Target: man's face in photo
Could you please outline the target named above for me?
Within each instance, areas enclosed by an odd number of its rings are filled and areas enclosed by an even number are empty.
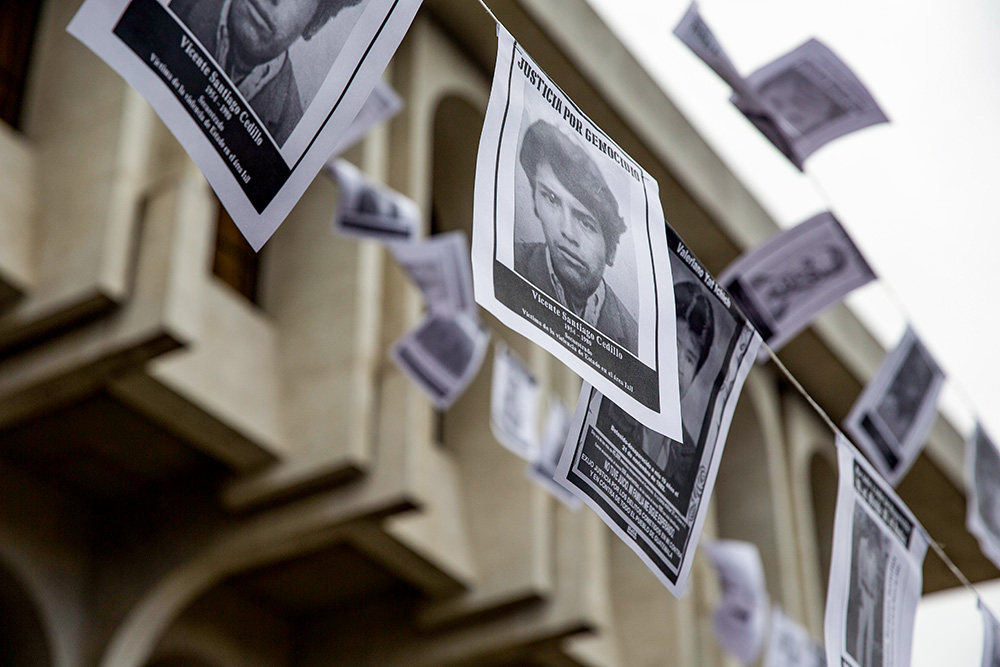
[[[691,330],[686,320],[678,318],[677,323],[676,336],[678,348],[678,367],[680,394],[682,398],[687,394],[697,372],[699,356],[701,351],[695,335]]]
[[[594,292],[602,279],[607,256],[607,250],[602,224],[559,180],[548,162],[539,164],[535,177],[534,206],[536,214],[541,221],[543,230],[555,273],[563,287],[577,299],[586,299]]]
[[[774,110],[783,117],[794,127],[801,132],[806,133],[811,131],[827,120],[839,115],[839,108],[810,81],[801,75],[791,72],[774,80],[766,86],[763,92],[767,100]]]
[[[233,0],[229,17],[229,27],[237,57],[249,67],[270,61],[285,51],[303,32],[314,16],[321,0]]]

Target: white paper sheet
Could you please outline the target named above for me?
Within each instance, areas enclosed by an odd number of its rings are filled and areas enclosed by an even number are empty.
[[[390,351],[390,356],[397,365],[428,397],[439,410],[447,409],[465,390],[477,374],[484,358],[489,339],[489,332],[473,317],[465,313],[457,312],[444,314],[431,313],[417,326],[397,342]]]
[[[980,598],[977,603],[981,613],[984,625],[984,641],[981,667],[1000,667],[1000,623],[983,602]]]
[[[889,120],[868,90],[849,67],[827,47],[817,40],[811,39],[796,49],[753,73],[746,80],[753,97],[737,89],[732,101],[766,137],[801,170],[809,156],[824,145],[842,136]]]
[[[435,235],[416,243],[392,243],[388,246],[397,261],[422,291],[429,309],[433,312],[463,312],[475,315],[478,311],[473,295],[472,271],[466,234],[460,230]]]
[[[477,301],[506,325],[543,347],[649,427],[674,438],[681,438],[673,298],[664,221],[656,182],[568,99],[502,27],[498,27],[498,53],[494,81],[478,153],[474,211],[473,266]]]
[[[701,16],[696,2],[692,2],[685,14],[672,32],[722,79],[752,103],[755,101],[756,97],[725,51],[708,25]]]
[[[339,159],[328,164],[326,168],[333,174],[340,187],[338,209],[333,222],[333,231],[340,234],[371,239],[386,242],[408,242],[414,239],[418,229],[420,216],[418,207],[411,199],[369,179],[356,167],[346,160]]]
[[[732,102],[787,158],[801,170],[807,157],[827,143],[844,135],[888,120],[870,93],[850,68],[827,47],[814,38],[745,78],[740,74],[698,11],[697,3],[693,2],[673,33],[733,89]]]
[[[342,8],[312,35],[309,20],[301,37],[270,29],[276,19],[270,15],[275,5],[265,7],[246,0],[170,0],[86,0],[67,29],[118,72],[145,97],[201,169],[231,216],[254,250],[258,250],[282,222],[341,141],[364,104],[419,8],[421,0],[359,0]],[[242,62],[254,65],[248,73],[239,69]]]
[[[814,642],[805,628],[785,614],[776,604],[772,610],[769,641],[763,667],[826,667],[825,651],[822,646]]]
[[[768,622],[770,603],[766,588],[763,566],[758,548],[753,543],[731,540],[722,540],[703,544],[703,550],[719,574],[722,597],[713,615],[713,624],[719,644],[746,666],[756,662],[762,649]]]
[[[790,229],[780,232],[758,247],[745,253],[724,270],[719,280],[750,321],[754,324],[768,346],[775,351],[808,326],[813,319],[825,309],[841,300],[849,293],[874,279],[875,275],[844,229],[831,213],[823,212]],[[760,359],[767,358],[764,351]]]
[[[390,85],[379,79],[374,87],[359,112],[343,134],[330,158],[335,158],[352,147],[375,126],[392,118],[402,109],[403,101]]]
[[[531,461],[538,455],[539,445],[538,427],[541,387],[531,371],[522,359],[500,340],[495,344],[491,392],[491,428],[495,438],[506,448],[527,461]]]
[[[909,667],[916,607],[921,595],[923,562],[928,546],[926,533],[889,484],[847,440],[838,435],[839,481],[825,619],[825,640],[827,664],[845,667]]]
[[[901,342],[886,358],[875,377],[866,385],[844,422],[845,430],[885,478],[895,487],[904,477],[922,449],[936,415],[937,399],[944,381],[944,373],[911,328],[907,328]]]
[[[641,425],[628,413],[585,383],[555,479],[571,490],[601,516],[611,529],[632,549],[676,597],[684,590],[700,534],[736,403],[760,345],[760,338],[729,298],[678,237],[668,227],[678,337],[684,435],[683,440],[673,440]]]
[[[965,451],[965,476],[967,507],[967,519],[966,524],[969,532],[977,538],[982,553],[1000,568],[1000,453],[991,437],[986,433],[981,424],[977,424],[973,434],[966,442]]]
[[[550,397],[541,443],[537,456],[529,464],[526,472],[529,478],[537,482],[552,495],[572,510],[579,509],[581,501],[568,489],[563,486],[555,479],[558,463],[568,438],[572,415],[560,399]]]

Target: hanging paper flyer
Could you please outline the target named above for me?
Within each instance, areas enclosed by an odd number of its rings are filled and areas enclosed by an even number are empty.
[[[923,446],[936,414],[937,398],[944,381],[944,373],[910,327],[899,344],[885,360],[874,378],[866,385],[844,422],[845,430],[891,484],[896,487],[912,465]]]
[[[787,158],[801,170],[806,159],[824,145],[842,136],[876,124],[888,122],[888,118],[860,79],[837,55],[816,39],[811,39],[792,51],[749,75],[745,80],[751,94],[736,88],[731,101]]]
[[[846,667],[909,667],[916,607],[921,595],[923,562],[929,544],[925,532],[891,487],[846,439],[838,435],[839,484],[834,524],[833,546],[825,616],[825,643],[828,664]]]
[[[322,2],[277,3],[254,0],[86,0],[67,29],[110,65],[144,96],[201,169],[238,227],[256,251],[263,245],[286,216],[344,138],[406,32],[420,4],[420,0],[329,0]]]
[[[776,604],[772,609],[770,635],[763,667],[826,667],[825,651],[822,646],[813,641],[808,632],[804,627],[786,615]]]
[[[490,337],[489,333],[474,316],[462,312],[439,314],[431,312],[413,329],[396,342],[390,351],[390,356],[395,363],[425,394],[439,410],[446,410],[462,394],[475,377],[484,359]]]
[[[502,27],[498,26],[498,52],[494,81],[478,153],[474,208],[473,269],[477,301],[505,324],[544,348],[647,426],[676,439],[681,437],[673,295],[664,220],[656,181],[595,124],[544,73]]]
[[[539,449],[538,422],[541,388],[537,380],[522,359],[504,343],[498,340],[495,347],[491,389],[491,429],[496,439],[511,452],[529,461],[536,457]]]
[[[715,480],[735,406],[761,343],[760,337],[712,277],[670,228],[666,228],[670,244],[678,345],[675,354],[678,360],[684,436],[677,441],[641,425],[629,413],[585,383],[555,478],[597,512],[618,537],[628,544],[671,592],[679,597],[685,586]]]
[[[466,235],[461,231],[452,231],[434,235],[414,243],[390,243],[388,247],[396,260],[415,284],[419,287],[431,312],[440,313],[465,312],[478,318],[478,309],[473,298],[472,272]]]
[[[701,16],[697,3],[693,1],[673,32],[684,44],[732,88],[752,103],[756,98],[744,79],[708,25]]]
[[[352,147],[359,141],[375,126],[392,118],[402,109],[403,101],[391,86],[380,79],[369,95],[358,113],[343,134],[330,158],[335,158]]]
[[[527,476],[540,484],[556,498],[569,508],[575,510],[581,505],[580,500],[569,490],[556,481],[557,467],[567,440],[572,416],[560,399],[550,398],[548,411],[537,456],[528,464]]]
[[[704,552],[715,568],[719,577],[722,594],[721,599],[713,615],[713,626],[720,645],[744,665],[750,665],[756,662],[761,652],[767,626],[770,601],[766,588],[763,566],[758,548],[752,543],[734,540],[720,540],[703,544]]]
[[[984,640],[981,667],[1000,667],[1000,623],[980,599],[976,602],[980,610],[984,625]]]
[[[472,294],[471,269],[465,232],[455,231],[436,235],[417,242],[388,242],[387,246],[403,269],[423,293],[428,312],[424,319],[394,345],[390,352],[391,358],[430,399],[438,409],[446,409],[462,394],[478,373],[485,356],[490,336],[489,330],[482,325]]]
[[[982,553],[996,565],[1000,566],[1000,452],[981,424],[977,424],[973,433],[966,443],[964,471],[967,503],[967,516],[966,525],[969,532],[977,538]]]
[[[420,219],[419,209],[414,201],[383,185],[371,181],[356,167],[346,160],[338,159],[325,166],[336,179],[340,187],[338,209],[334,220],[333,229],[336,233],[381,241],[407,242],[415,239]]]
[[[755,326],[768,346],[775,351],[808,326],[815,317],[828,307],[840,301],[849,293],[874,279],[875,275],[847,233],[831,213],[823,212],[770,238],[766,242],[742,255],[726,268],[719,280],[746,316]]]
[[[839,137],[888,120],[876,101],[854,72],[832,51],[816,39],[812,39],[745,78],[740,74],[699,12],[697,3],[693,2],[673,32],[683,43],[733,89],[731,101],[762,134],[797,167],[802,171],[806,159],[819,148]]]

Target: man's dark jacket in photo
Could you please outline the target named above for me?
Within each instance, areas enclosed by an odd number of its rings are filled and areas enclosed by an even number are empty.
[[[281,68],[275,77],[265,85],[249,103],[279,147],[283,145],[302,116],[303,110],[295,77],[290,60],[287,56]],[[217,36],[224,0],[173,0],[169,6],[200,41],[211,57],[215,57]]]
[[[610,287],[606,285],[605,299],[595,327],[604,335],[636,355],[638,348],[638,331],[636,319],[629,313]],[[555,300],[556,291],[550,276],[546,259],[546,243],[515,243],[515,271]]]

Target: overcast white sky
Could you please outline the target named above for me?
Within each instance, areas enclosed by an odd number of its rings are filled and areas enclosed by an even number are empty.
[[[981,667],[983,634],[982,620],[973,595],[962,588],[929,595],[924,597],[918,610],[914,634],[912,667]],[[995,614],[1000,612],[1000,583],[994,582],[977,588],[987,605]]]
[[[970,428],[973,415],[980,414],[991,432],[1000,436],[1000,355],[990,348],[998,322],[993,294],[998,274],[995,185],[1000,168],[1000,4],[989,0],[952,0],[945,2],[882,0],[704,0],[701,12],[744,75],[814,36],[825,42],[857,72],[889,115],[892,124],[874,127],[827,145],[807,161],[808,177],[798,173],[728,104],[729,88],[670,34],[687,6],[687,0],[589,0],[701,132],[745,181],[782,225],[793,225],[829,204],[882,277],[882,285],[866,289],[849,301],[887,346],[894,346],[907,320],[912,323],[952,378],[945,400],[960,429]]]
[[[960,429],[971,429],[972,419],[979,415],[995,439],[1000,438],[1000,358],[994,346],[1000,326],[995,291],[1000,275],[997,192],[1000,181],[1000,3],[995,0],[702,0],[701,13],[744,76],[813,36],[826,43],[857,72],[892,121],[833,142],[806,161],[807,177],[800,174],[751,127],[728,102],[729,88],[672,36],[672,30],[688,6],[688,0],[588,0],[694,124],[783,226],[791,226],[829,205],[838,216],[882,279],[851,297],[849,302],[887,348],[894,346],[909,320],[949,374],[943,406]],[[947,598],[922,612],[913,665],[978,665],[981,636],[974,602]],[[969,653],[963,656],[934,654],[934,647],[954,649],[957,644]],[[1000,612],[1000,593],[992,607]]]

